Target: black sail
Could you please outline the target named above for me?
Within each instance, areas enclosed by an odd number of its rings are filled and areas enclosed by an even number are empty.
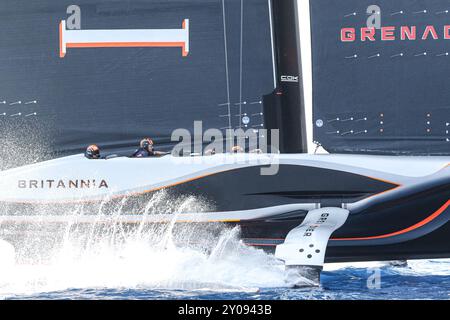
[[[450,3],[446,0],[380,0],[375,2],[367,0],[310,0],[312,26],[314,139],[331,153],[361,153],[407,155],[450,155],[450,91],[448,87],[450,76]],[[370,25],[377,27],[373,39],[362,35],[362,28],[368,28],[367,19]],[[374,25],[374,13],[380,12],[380,26]],[[406,31],[411,32],[410,38],[405,36]],[[375,3],[378,9],[368,8]]]
[[[64,58],[60,57],[59,30],[60,21],[68,19],[67,8],[74,2],[62,0],[46,0],[34,1],[19,0],[0,2],[0,116],[1,138],[3,145],[14,139],[20,144],[41,139],[47,143],[45,150],[54,155],[66,155],[81,152],[87,144],[95,143],[107,150],[135,147],[141,137],[151,136],[159,146],[169,146],[172,130],[179,128],[192,130],[194,121],[203,120],[203,128],[261,128],[263,121],[261,97],[274,89],[273,50],[270,9],[268,0],[153,0],[125,1],[81,0],[76,3],[81,10],[81,30],[148,29],[181,29],[184,20],[189,18],[189,53],[183,56],[181,47],[144,47],[68,48]]]

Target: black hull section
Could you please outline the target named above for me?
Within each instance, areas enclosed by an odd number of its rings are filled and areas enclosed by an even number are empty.
[[[122,195],[114,196],[108,201],[90,201],[46,205],[26,204],[4,204],[7,206],[2,211],[11,214],[23,214],[24,210],[28,212],[38,212],[48,209],[51,205],[52,211],[68,213],[80,203],[86,208],[85,212],[98,212],[99,206],[103,206],[105,212],[110,212],[117,206],[123,207],[122,212],[128,214],[142,214],[148,202],[163,189],[168,197],[175,198],[186,196],[192,196],[209,204],[213,212],[230,212],[263,208],[300,203],[319,203],[323,206],[339,206],[343,203],[354,202],[396,188],[397,184],[343,171],[305,166],[291,165],[280,165],[277,175],[269,175],[265,176],[260,174],[263,167],[257,166],[225,171],[203,176],[178,183],[167,187],[139,192],[130,196]]]
[[[178,228],[194,224],[204,230],[220,230],[211,226],[223,223],[229,227],[240,226],[241,237],[246,244],[272,252],[278,244],[283,243],[287,234],[302,223],[309,209],[291,209],[292,205],[301,204],[312,207],[347,207],[351,212],[345,224],[333,234],[327,249],[326,262],[338,262],[432,258],[450,258],[450,175],[439,174],[408,186],[397,183],[345,171],[310,166],[282,164],[278,174],[274,176],[263,176],[259,174],[260,166],[222,171],[173,184],[166,187],[150,190],[129,196],[117,196],[106,202],[94,202],[38,205],[12,204],[3,204],[2,211],[12,216],[22,214],[38,215],[44,213],[59,216],[72,212],[81,206],[84,212],[93,215],[101,212],[105,215],[118,213],[138,217],[143,214],[148,203],[164,191],[168,201],[191,196],[198,200],[207,204],[205,211],[212,216],[219,214],[226,217],[209,221],[183,221],[176,224]],[[256,218],[245,218],[260,210],[272,210],[279,207],[288,209]],[[157,213],[172,214],[161,203]],[[131,225],[141,223],[138,219],[134,222],[122,222]],[[164,224],[171,222],[166,220],[157,223]],[[1,225],[5,226],[5,220],[0,220]]]
[[[414,192],[398,197],[392,197],[383,201],[377,201],[358,212],[351,214],[345,224],[333,234],[327,249],[326,262],[378,261],[431,258],[450,258],[450,178],[446,177],[426,184]],[[283,221],[271,220],[254,224],[242,223],[243,235],[247,244],[262,248],[272,253],[277,245],[282,243],[288,232],[300,224],[302,220],[287,219]],[[388,191],[384,198],[389,198]],[[264,237],[265,233],[271,236]]]
[[[450,258],[450,223],[447,222],[437,229],[419,238],[386,245],[377,245],[355,246],[337,247],[333,245],[333,241],[328,248],[326,262],[342,262],[365,261],[380,261],[397,260],[424,259]],[[450,214],[450,210],[447,208],[447,220]]]
[[[408,212],[410,216],[415,218],[418,222],[405,228],[400,214],[396,215],[396,211],[391,211],[392,218],[381,223],[368,220],[362,224],[358,221],[359,217],[350,216],[344,227],[336,231],[329,243],[326,256],[326,262],[380,261],[418,259],[450,258],[450,202],[438,209],[445,208],[433,221],[430,217],[438,211],[424,216],[422,211],[414,209],[414,205],[408,206],[403,213]],[[268,252],[274,253],[276,245],[282,244],[288,232],[302,223],[303,219],[283,221],[245,222],[240,224],[243,238],[246,244],[260,248]],[[403,232],[400,234],[377,238],[370,239],[370,236],[362,236],[371,234],[386,235],[383,231],[387,223],[392,230],[396,228],[397,232]],[[357,236],[351,241],[352,230],[358,226],[360,227],[358,234],[367,240],[360,240]],[[422,222],[422,227],[409,231],[408,229]],[[377,217],[381,220],[383,214]]]
[[[281,165],[277,174],[270,176],[264,176],[260,174],[261,167],[253,167],[227,171],[178,185],[169,189],[172,194],[177,195],[188,194],[204,198],[214,203],[216,211],[231,211],[246,210],[298,203],[319,203],[323,206],[339,206],[343,203],[356,201],[395,188],[396,184],[382,181],[367,177],[346,172],[314,167],[291,165]]]
[[[331,240],[328,247],[325,261],[326,263],[345,262],[372,261],[406,260],[419,259],[427,259],[450,258],[450,223],[447,222],[437,229],[423,236],[416,239],[402,241],[397,243],[380,245],[370,244],[361,246],[354,243],[349,243],[345,246],[340,246],[337,240]],[[276,245],[283,243],[281,228],[276,232],[272,232],[274,239],[266,238],[244,238],[244,242],[249,245],[254,246],[270,253],[274,253]],[[299,226],[294,222],[287,222],[268,225],[260,225],[242,224],[243,235],[247,235],[255,236],[255,227],[259,228],[263,234],[269,233],[272,228],[274,229],[278,227],[285,228],[286,235],[289,231],[289,228]],[[450,216],[450,210],[447,210],[447,216]]]

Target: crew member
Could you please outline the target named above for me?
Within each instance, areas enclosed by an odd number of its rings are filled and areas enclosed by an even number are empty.
[[[207,156],[211,156],[216,154],[216,150],[214,147],[213,149],[209,149],[205,151],[204,155]]]
[[[241,146],[237,145],[233,147],[232,146],[231,152],[234,153],[243,153],[244,151],[244,150]]]
[[[164,152],[155,151],[153,147],[154,143],[153,142],[150,138],[145,138],[141,140],[140,144],[140,148],[136,150],[132,157],[136,158],[155,157],[166,155],[169,154]]]
[[[99,159],[100,157],[100,150],[98,146],[96,145],[89,145],[85,152],[85,157],[89,159]]]

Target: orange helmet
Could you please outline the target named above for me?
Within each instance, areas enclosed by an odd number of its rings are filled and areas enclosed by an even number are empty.
[[[91,145],[87,148],[85,153],[88,158],[93,158],[95,159],[100,157],[100,150],[98,146],[96,145]]]
[[[143,139],[142,139],[140,143],[140,147],[146,149],[150,146],[153,146],[153,140],[149,138],[145,138]]]

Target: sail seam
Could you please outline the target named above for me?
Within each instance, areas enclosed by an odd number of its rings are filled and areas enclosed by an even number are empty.
[[[228,58],[227,34],[226,27],[226,18],[225,13],[226,15],[225,6],[225,1],[223,0],[222,1],[223,16],[224,36],[225,58],[226,76],[227,97],[228,116],[229,120],[228,118],[229,129],[233,128],[232,127],[231,124],[230,93],[229,73]]]

